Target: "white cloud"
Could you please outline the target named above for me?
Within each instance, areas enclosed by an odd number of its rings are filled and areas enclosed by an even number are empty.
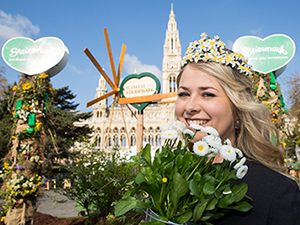
[[[77,74],[82,74],[85,72],[82,70],[78,70],[80,69],[76,68],[77,67],[69,63],[67,65],[68,68]]]
[[[143,72],[149,72],[153,74],[161,81],[162,73],[158,67],[154,65],[150,65],[144,64],[143,65],[141,61],[139,61],[137,57],[133,55],[126,54],[124,60],[124,68],[127,74],[133,74],[135,71],[136,69],[137,74],[139,74]]]
[[[31,34],[37,34],[40,32],[40,28],[38,26],[34,26],[29,19],[23,16],[18,14],[14,16],[10,14],[6,14],[3,10],[0,9],[0,42],[4,42],[13,37],[22,36],[30,37]]]
[[[258,28],[254,30],[255,29],[250,30],[250,33],[255,36],[257,36],[263,38],[263,36],[264,36],[262,31],[260,26],[259,28]]]

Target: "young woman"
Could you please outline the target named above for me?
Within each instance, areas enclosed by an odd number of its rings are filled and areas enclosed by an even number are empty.
[[[183,61],[183,67],[177,79],[178,95],[175,110],[177,118],[189,128],[191,123],[196,123],[203,126],[212,126],[218,131],[223,142],[228,138],[235,147],[243,151],[247,158],[247,164],[249,168],[247,175],[240,181],[248,184],[248,195],[253,199],[249,202],[253,205],[252,210],[246,213],[231,212],[218,223],[223,224],[247,224],[251,225],[266,224],[274,225],[278,224],[300,224],[300,194],[298,185],[286,175],[284,165],[283,157],[278,146],[272,142],[272,135],[279,135],[269,119],[269,113],[265,106],[256,102],[251,93],[252,86],[251,75],[251,67],[241,54],[235,53],[227,49],[219,37],[211,38],[203,34],[200,39],[190,44]],[[201,140],[205,134],[198,131],[195,141]],[[215,162],[224,160],[220,155]]]

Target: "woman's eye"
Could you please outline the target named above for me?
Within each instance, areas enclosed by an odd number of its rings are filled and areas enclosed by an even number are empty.
[[[201,95],[204,97],[215,97],[215,94],[206,92]]]
[[[182,93],[178,93],[178,97],[185,97],[189,96],[189,94],[185,92],[180,92]]]

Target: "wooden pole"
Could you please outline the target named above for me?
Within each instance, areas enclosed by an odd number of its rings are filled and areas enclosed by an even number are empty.
[[[137,121],[137,135],[136,140],[137,154],[142,151],[143,145],[143,108],[142,110],[138,110]]]

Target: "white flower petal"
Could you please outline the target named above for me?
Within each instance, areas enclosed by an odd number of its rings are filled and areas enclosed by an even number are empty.
[[[238,169],[242,166],[243,166],[246,161],[246,159],[244,156],[234,167],[234,169]]]
[[[164,131],[161,135],[161,138],[166,139],[172,140],[177,138],[178,136],[178,132],[175,130],[168,130]]]
[[[241,166],[237,171],[237,174],[236,175],[238,179],[242,179],[246,174],[248,170],[248,166],[246,165]]]
[[[209,148],[206,142],[203,141],[199,141],[195,143],[194,142],[193,149],[195,153],[196,154],[200,156],[204,156],[209,152]]]
[[[192,138],[194,136],[194,132],[189,129],[185,129],[183,132],[184,136],[190,138]],[[194,138],[195,140],[195,137]]]
[[[220,150],[220,153],[223,158],[228,161],[233,162],[236,160],[236,154],[235,149],[231,146],[227,145],[223,145]]]

